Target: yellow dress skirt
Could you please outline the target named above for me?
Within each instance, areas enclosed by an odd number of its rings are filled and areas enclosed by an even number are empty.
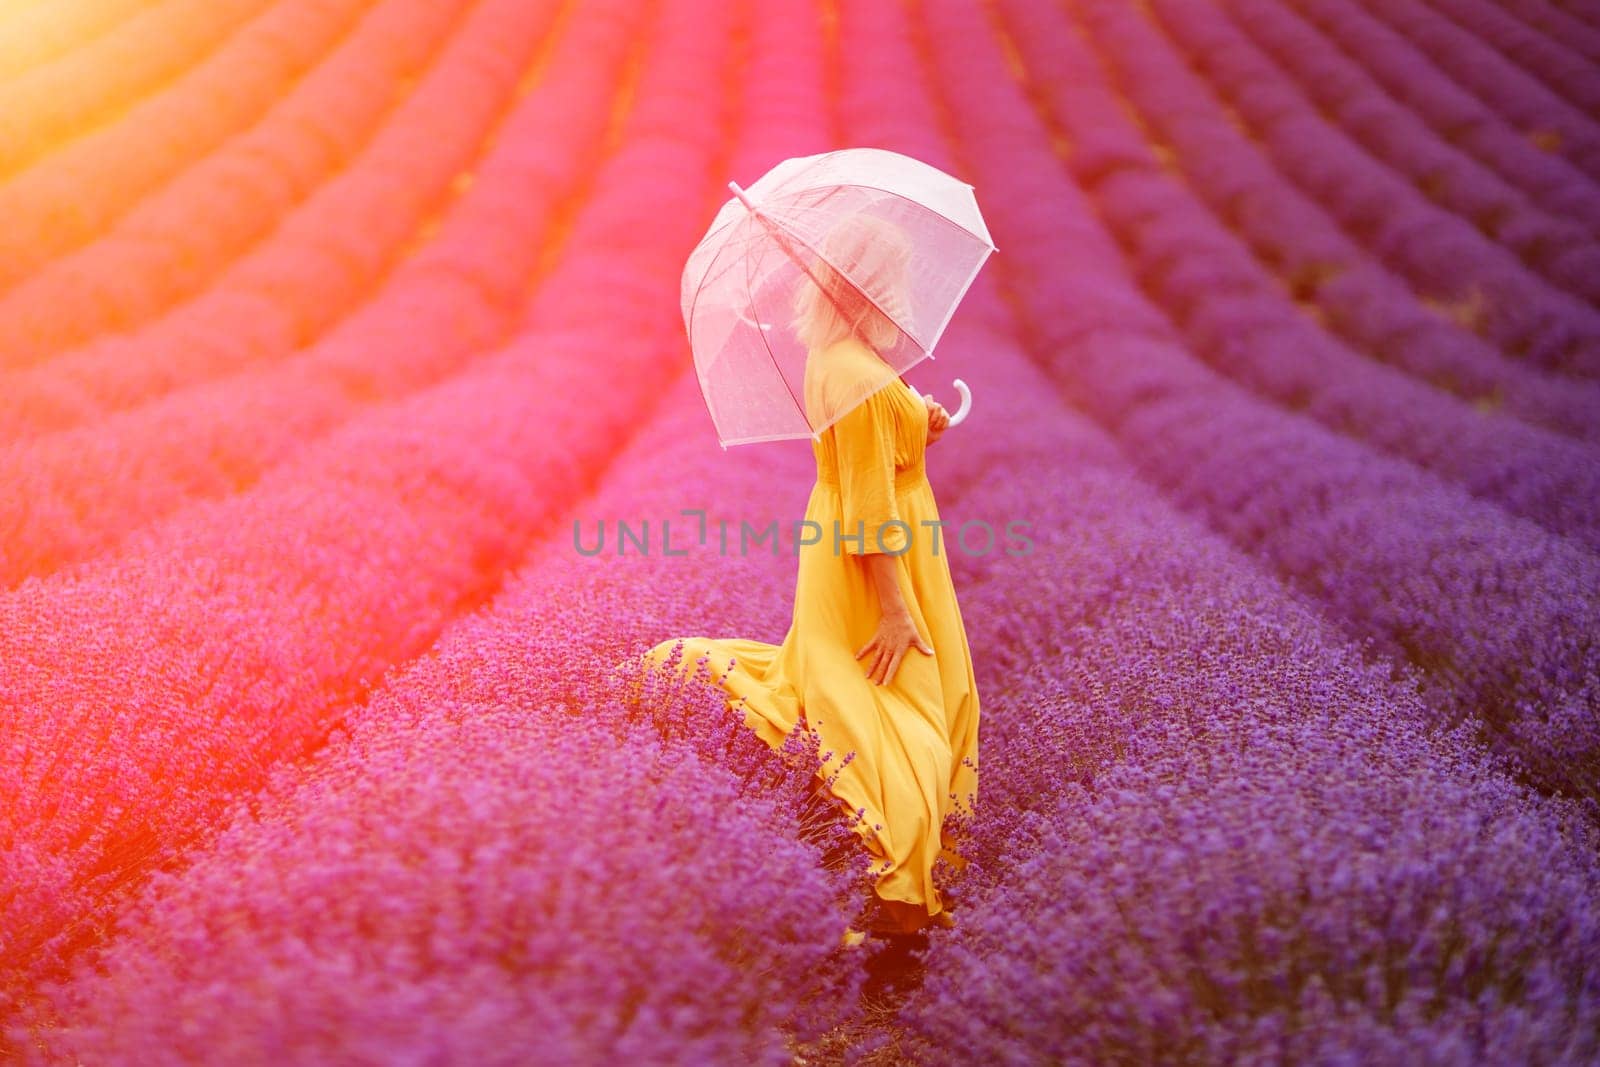
[[[663,665],[680,639],[684,644],[679,670],[691,673],[704,655],[711,680],[728,692],[730,708],[742,708],[744,722],[777,750],[800,718],[822,738],[820,780],[834,776],[831,790],[869,852],[884,925],[906,932],[918,930],[946,910],[930,873],[940,853],[958,869],[965,861],[941,827],[953,808],[970,813],[977,788],[979,701],[970,651],[948,564],[955,533],[940,526],[934,494],[924,469],[929,414],[920,396],[866,345],[852,338],[809,355],[805,375],[806,404],[812,413],[850,409],[812,442],[818,468],[798,549],[798,571],[791,628],[779,646],[742,638],[697,636],[664,640],[644,654],[646,667]],[[855,654],[873,638],[880,616],[877,591],[861,555],[881,551],[896,554],[896,575],[904,602],[933,655],[911,646],[888,684],[874,684]]]

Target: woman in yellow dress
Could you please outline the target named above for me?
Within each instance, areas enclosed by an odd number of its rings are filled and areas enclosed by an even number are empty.
[[[879,355],[899,338],[893,322],[827,266],[818,264],[832,293],[807,284],[795,296],[796,330],[808,349],[803,391],[808,415],[816,426],[845,411],[812,442],[817,472],[805,512],[811,537],[801,539],[791,628],[779,646],[743,638],[697,636],[665,640],[644,653],[647,665],[663,665],[681,640],[680,670],[688,672],[705,655],[711,679],[729,693],[729,706],[742,706],[745,723],[777,750],[802,716],[832,755],[819,772],[818,783],[832,777],[831,789],[873,859],[876,931],[911,934],[931,923],[954,924],[931,870],[940,854],[959,869],[965,862],[942,827],[952,809],[971,813],[977,787],[979,702],[970,650],[947,561],[953,539],[946,539],[924,463],[925,448],[943,433],[950,420],[942,406],[916,393]],[[906,256],[891,227],[865,225],[834,234],[828,256],[857,277],[901,270]]]

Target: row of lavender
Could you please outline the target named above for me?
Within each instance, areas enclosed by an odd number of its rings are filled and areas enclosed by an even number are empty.
[[[5,136],[0,137],[0,175],[13,173],[58,144],[113,117],[127,102],[179,75],[264,13],[267,0],[189,0],[185,3],[171,3],[126,23],[85,47],[73,48],[54,62],[25,70],[0,83],[0,114],[5,116]],[[290,24],[267,17],[244,31],[246,36],[266,22],[278,21],[278,29],[298,28],[309,37],[307,44],[315,55],[321,33],[315,12],[300,12]],[[291,63],[295,62],[293,46],[273,49]],[[349,15],[330,12],[335,20]]]
[[[161,5],[101,40],[24,75],[4,88],[13,96],[0,113],[20,127],[8,132],[0,173],[9,179],[0,190],[0,210],[9,221],[0,250],[0,288],[10,288],[48,257],[95,239],[129,204],[171,178],[231,135],[247,128],[351,27],[363,5],[353,0],[321,5],[266,5],[260,0],[188,0]],[[12,173],[35,153],[50,150],[31,167]]]
[[[615,125],[614,103],[627,68],[627,23],[603,11],[558,38],[562,48],[588,51],[587,62],[564,58],[510,109],[467,194],[457,198],[428,241],[390,269],[385,262],[402,241],[408,215],[398,201],[422,207],[428,170],[440,185],[513,94],[519,71],[534,52],[554,5],[494,0],[485,4],[414,99],[419,122],[402,128],[373,169],[350,173],[307,206],[319,219],[345,215],[349,221],[327,226],[293,223],[284,245],[263,249],[262,271],[246,260],[237,285],[223,278],[196,304],[215,343],[196,346],[182,323],[162,324],[137,338],[108,340],[82,361],[63,360],[63,377],[89,376],[81,393],[100,392],[119,403],[136,395],[149,402],[73,429],[17,442],[0,451],[0,469],[13,490],[0,504],[0,526],[7,534],[0,579],[6,586],[108,552],[138,531],[196,501],[239,492],[374,404],[407,396],[467,366],[514,332],[530,278],[561,235],[575,198],[584,192]],[[337,311],[346,315],[336,328],[301,349],[302,335]],[[352,309],[347,303],[365,280],[383,281],[376,297]],[[376,223],[362,205],[398,208],[388,220]],[[279,279],[270,302],[260,299],[265,275]],[[218,320],[254,324],[218,336]],[[412,184],[397,183],[392,174],[409,174]]]
[[[45,64],[109,34],[123,22],[137,14],[144,0],[57,0],[47,3],[42,0],[17,0],[0,13],[0,78],[8,79]]]
[[[306,262],[308,249],[339,248],[338,235],[357,224],[409,233],[420,227],[422,210],[445,187],[502,106],[506,91],[492,78],[471,94],[456,87],[448,110],[440,108],[441,78],[429,76],[437,61],[447,68],[491,61],[495,53],[480,45],[478,56],[445,51],[464,15],[461,8],[421,0],[401,0],[377,6],[326,56],[275,101],[265,116],[115,218],[87,246],[33,265],[26,278],[0,299],[0,350],[10,368],[29,368],[50,360],[45,373],[6,375],[7,412],[46,426],[56,426],[78,390],[122,395],[127,385],[97,383],[115,368],[152,359],[158,338],[175,347],[193,344],[178,322],[215,348],[224,324],[272,324],[290,336],[305,335],[319,311],[355,281]],[[180,314],[151,334],[90,347],[98,363],[79,353],[71,375],[58,369],[63,354],[105,333],[128,334],[186,304]],[[304,290],[304,308],[276,309],[300,275],[320,286]],[[430,143],[438,154],[423,164],[405,141]],[[502,17],[502,30],[516,29],[527,42],[541,39],[537,26],[512,26]],[[462,28],[463,39],[484,34],[485,13]],[[245,301],[252,297],[288,320],[280,325]],[[10,440],[23,427],[0,426],[0,435]],[[376,186],[373,176],[387,169],[391,184]],[[82,401],[69,410],[76,420],[87,416]],[[373,257],[348,257],[357,268]]]
[[[332,716],[389,666],[423,652],[444,624],[488,595],[523,547],[584,484],[671,373],[664,353],[679,328],[661,280],[692,243],[694,220],[704,215],[722,117],[711,107],[686,122],[683,102],[738,98],[725,55],[731,45],[724,12],[705,33],[706,5],[667,5],[621,134],[621,145],[592,184],[597,191],[573,222],[565,254],[525,309],[517,336],[441,383],[352,419],[273,469],[246,492],[190,507],[138,535],[122,552],[0,596],[5,648],[0,693],[7,719],[0,836],[0,956],[7,995],[82,939],[125,887],[170,859],[233,798],[253,790],[277,761],[317,745]],[[616,90],[627,36],[642,29],[639,3],[616,0],[587,10],[540,84],[563,100]],[[374,344],[345,350],[343,364],[351,377],[403,374],[406,350]],[[507,141],[503,178],[513,182],[519,165],[559,157],[563,145]],[[439,306],[496,264],[461,259],[458,286],[437,262],[434,279]],[[535,115],[555,111],[536,89],[507,130],[520,137],[550,131]],[[535,200],[508,217],[525,226],[544,205]],[[605,396],[605,404],[572,405],[570,395]],[[641,227],[660,208],[675,222]]]

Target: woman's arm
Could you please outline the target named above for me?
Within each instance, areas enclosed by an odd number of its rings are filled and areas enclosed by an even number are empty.
[[[879,625],[873,639],[855,654],[858,661],[867,656],[864,662],[869,680],[877,684],[886,684],[892,680],[909,648],[914,647],[931,656],[933,650],[917,630],[896,579],[897,556],[882,552],[860,555],[877,592],[881,610]]]
[[[899,520],[895,498],[895,411],[887,391],[881,388],[857,404],[829,428],[837,445],[843,526],[862,533],[843,542],[848,558],[860,559],[878,593],[881,615],[874,637],[854,655],[866,668],[868,677],[880,685],[892,680],[904,655],[913,644],[926,654],[934,652],[918,633],[897,581],[898,553],[909,550],[910,526]]]

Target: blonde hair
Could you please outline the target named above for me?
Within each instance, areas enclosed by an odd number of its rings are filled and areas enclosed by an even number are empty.
[[[817,351],[853,335],[880,352],[895,346],[902,330],[895,323],[909,323],[908,272],[913,247],[902,228],[878,217],[859,214],[845,219],[826,236],[820,250],[821,258],[813,257],[809,267],[821,286],[804,277],[794,296],[792,328],[809,351]],[[882,310],[855,285],[862,285],[886,306]],[[840,272],[845,272],[856,284],[849,282]]]

